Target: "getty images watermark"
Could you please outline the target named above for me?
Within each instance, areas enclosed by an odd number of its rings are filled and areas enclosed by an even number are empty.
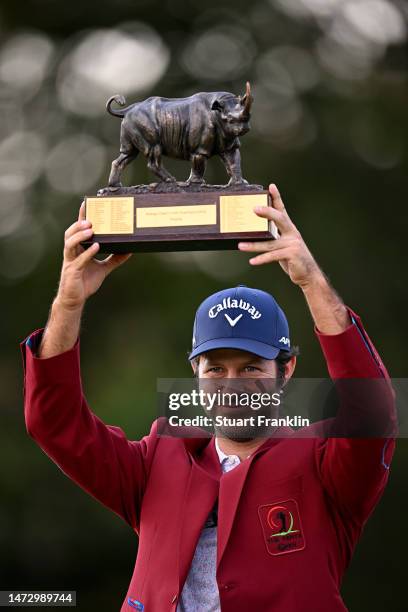
[[[228,379],[214,376],[209,378],[171,379],[157,379],[158,435],[172,436],[186,438],[209,437],[214,434],[238,438],[291,436],[296,437],[408,437],[408,412],[405,408],[408,403],[408,379],[395,379],[391,381],[383,377],[371,379],[292,378],[287,380],[264,378],[250,378]]]
[[[253,392],[243,391],[237,392],[223,391],[219,389],[215,391],[207,391],[203,389],[191,389],[190,391],[178,392],[170,392],[167,396],[168,420],[170,426],[219,427],[259,427],[263,429],[267,427],[306,427],[310,425],[310,420],[297,415],[281,417],[270,414],[261,411],[267,409],[271,412],[277,412],[281,404],[282,392]],[[203,409],[204,414],[187,415],[173,414],[184,409],[198,409]]]

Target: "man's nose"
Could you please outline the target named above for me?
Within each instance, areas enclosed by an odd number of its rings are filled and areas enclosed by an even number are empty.
[[[237,379],[239,378],[239,372],[235,368],[231,368],[227,370],[225,377],[223,377],[223,381],[222,385],[224,393],[234,393],[238,392],[239,383]]]

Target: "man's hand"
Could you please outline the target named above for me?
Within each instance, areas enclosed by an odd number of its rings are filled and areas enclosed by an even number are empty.
[[[272,207],[258,207],[254,209],[257,215],[274,221],[279,231],[280,237],[274,240],[248,243],[239,243],[238,247],[242,251],[258,252],[262,254],[250,259],[250,264],[259,265],[277,261],[293,282],[302,289],[315,324],[319,331],[326,334],[337,334],[346,330],[352,323],[347,309],[341,299],[329,283],[327,278],[316,262],[306,245],[300,233],[288,215],[278,190],[275,184],[271,184],[268,189],[272,197]]]
[[[78,220],[69,227],[65,233],[64,255],[58,292],[53,302],[48,320],[37,355],[41,358],[49,358],[60,354],[71,349],[78,338],[83,307],[87,299],[97,291],[108,274],[128,259],[131,254],[112,254],[102,260],[93,259],[99,249],[99,244],[95,243],[85,250],[79,243],[90,238],[93,233],[90,222],[85,220],[85,208],[83,202],[80,208]]]
[[[93,259],[99,249],[99,243],[95,243],[85,250],[79,243],[91,238],[93,232],[90,221],[85,220],[85,206],[83,201],[80,208],[78,220],[66,230],[63,262],[57,298],[58,303],[66,309],[74,309],[82,308],[88,298],[97,291],[108,274],[127,260],[132,254],[112,254],[102,260]]]
[[[263,253],[249,260],[252,265],[259,265],[277,261],[295,284],[302,287],[313,281],[317,276],[323,274],[306,245],[299,231],[289,217],[279,192],[275,184],[270,184],[269,189],[272,199],[272,207],[255,207],[255,211],[258,216],[274,221],[279,231],[280,235],[279,239],[256,242],[240,242],[238,246],[241,251]]]

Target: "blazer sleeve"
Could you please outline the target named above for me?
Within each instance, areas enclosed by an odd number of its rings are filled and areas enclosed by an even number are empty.
[[[51,358],[38,358],[35,351],[44,330],[39,329],[20,343],[24,374],[24,413],[27,432],[64,473],[91,495],[122,518],[138,533],[139,529],[141,504],[158,438],[156,434],[157,422],[153,422],[150,433],[138,441],[129,441],[120,427],[107,425],[90,410],[82,389],[80,369],[80,344],[78,339],[72,349]]]
[[[373,419],[387,425],[391,434],[368,437],[353,436],[349,437],[330,437],[316,441],[316,455],[317,465],[324,488],[344,517],[361,525],[366,521],[381,496],[388,479],[390,464],[394,452],[397,421],[395,403],[395,396],[388,373],[379,355],[364,328],[360,317],[350,309],[348,309],[352,323],[346,330],[338,334],[323,334],[315,327],[315,332],[320,343],[327,365],[330,377],[334,380],[338,380],[341,388],[342,381],[338,379],[368,379],[361,384],[363,389],[370,390],[370,380],[376,393],[375,400],[375,409],[369,400],[364,409],[368,411],[373,410]],[[342,410],[357,411],[360,407],[353,404],[353,399],[348,404],[346,399]],[[371,391],[366,391],[368,398]],[[350,387],[355,384],[353,380]]]

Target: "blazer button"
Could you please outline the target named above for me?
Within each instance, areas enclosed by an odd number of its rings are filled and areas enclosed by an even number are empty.
[[[177,601],[178,597],[178,596],[179,595],[175,594],[172,599],[171,603],[175,603]]]

